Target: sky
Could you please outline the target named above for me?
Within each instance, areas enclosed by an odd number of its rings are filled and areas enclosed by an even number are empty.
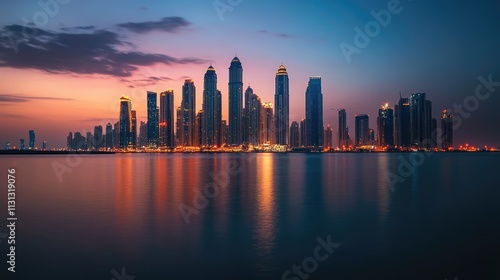
[[[245,88],[250,85],[263,101],[274,103],[274,77],[281,63],[287,68],[290,81],[290,121],[299,121],[304,118],[305,92],[309,76],[322,76],[324,124],[333,126],[335,140],[338,127],[338,108],[346,108],[351,137],[354,137],[354,115],[369,114],[371,127],[375,129],[377,112],[382,104],[388,102],[391,107],[398,101],[400,92],[404,98],[415,92],[425,92],[433,105],[433,116],[439,120],[443,109],[451,110],[455,117],[455,145],[465,144],[500,147],[500,83],[500,38],[498,34],[500,2],[487,0],[477,3],[462,1],[391,0],[387,1],[312,1],[242,0],[127,1],[110,0],[100,1],[54,0],[28,1],[4,0],[0,4],[0,145],[9,142],[18,147],[20,138],[28,139],[28,130],[35,129],[38,148],[45,139],[50,148],[65,147],[67,133],[93,131],[94,126],[118,122],[119,98],[123,95],[129,96],[141,122],[146,120],[146,92],[174,89],[175,107],[180,105],[182,84],[186,78],[194,78],[198,111],[202,105],[203,76],[210,63],[217,69],[219,87],[223,96],[223,119],[227,119],[228,89],[228,66],[236,54],[242,62]],[[456,106],[466,104],[460,113]]]

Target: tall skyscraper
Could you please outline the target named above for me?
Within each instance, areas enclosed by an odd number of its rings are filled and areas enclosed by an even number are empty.
[[[434,149],[438,147],[437,140],[438,142],[437,135],[437,119],[433,118],[431,118],[431,130],[430,135],[431,133],[431,139],[430,143],[427,144],[427,147],[430,148]]]
[[[426,93],[415,93],[410,96],[411,110],[410,118],[411,122],[411,133],[412,145],[419,148],[431,148],[432,137],[431,133],[432,129],[432,117],[431,102],[426,99]]]
[[[297,121],[293,121],[291,124],[290,129],[290,139],[289,143],[291,148],[299,148],[300,146],[300,140],[299,142],[300,136],[299,129],[299,125]]]
[[[447,110],[444,110],[441,119],[442,139],[441,138],[442,144],[442,149],[447,150],[452,150],[453,148],[453,115],[449,114]]]
[[[119,148],[120,147],[119,142],[120,144],[120,122],[116,122],[114,125],[113,130],[113,144],[115,148]]]
[[[309,81],[305,96],[306,128],[306,146],[315,147],[322,147],[324,139],[323,132],[324,134],[323,121],[323,97],[321,83],[321,77],[314,76],[309,78]]]
[[[306,121],[307,120],[303,119],[300,121],[300,125],[299,142],[301,147],[305,147],[307,144],[306,135],[307,137],[306,130]]]
[[[195,129],[196,119],[196,88],[193,80],[187,79],[184,83],[182,90],[182,100],[181,104],[182,120],[182,126],[181,130],[182,136],[182,143],[179,143],[183,146],[195,146],[196,141],[195,137],[196,133]]]
[[[276,127],[274,123],[275,119],[273,109],[273,104],[269,102],[264,102],[263,107],[263,122],[261,134],[261,143],[264,144],[275,144],[275,127]]]
[[[369,145],[370,144],[369,131],[370,130],[369,125],[369,116],[364,114],[360,114],[355,116],[355,146]]]
[[[73,136],[72,132],[69,132],[69,133],[67,137],[67,150],[73,150]]]
[[[243,85],[243,70],[242,65],[238,57],[234,57],[230,64],[229,71],[229,82],[228,84],[229,88],[228,95],[229,100],[228,104],[229,106],[228,111],[229,115],[228,122],[229,120],[228,143],[230,145],[242,145],[242,119]]]
[[[147,138],[147,122],[142,121],[140,122],[139,133],[139,147],[142,147],[147,146],[148,143]]]
[[[338,148],[341,150],[347,149],[349,145],[348,142],[348,134],[347,121],[346,110],[341,108],[338,112],[338,120],[339,124],[338,129]]]
[[[91,132],[86,132],[85,143],[85,149],[87,150],[91,150],[94,146],[94,141],[93,143],[94,138]]]
[[[249,128],[250,110],[251,97],[253,94],[253,90],[249,85],[248,87],[245,91],[244,96],[244,106],[242,116],[242,142],[244,143],[248,143],[249,141],[249,134],[250,132]]]
[[[289,79],[287,71],[285,67],[281,65],[278,70],[276,74],[275,81],[275,108],[274,112],[275,118],[275,140],[276,144],[283,145],[288,145],[289,137]]]
[[[176,134],[175,132],[176,138],[175,136],[177,146],[184,146],[183,120],[182,103],[180,107],[177,107],[176,114]]]
[[[245,108],[247,112],[247,116],[248,118],[246,123],[247,127],[244,129],[248,131],[248,143],[257,146],[260,144],[260,139],[262,124],[262,114],[263,116],[262,110],[263,110],[261,101],[258,95],[254,94],[252,89],[249,87],[246,92],[251,92],[249,97],[248,108]]]
[[[138,143],[137,142],[137,114],[135,110],[131,110],[131,124],[130,141],[130,145],[134,148],[136,148]]]
[[[394,146],[394,125],[393,110],[390,108],[388,102],[379,109],[377,120],[377,127],[378,145],[383,146]]]
[[[159,122],[158,112],[157,107],[157,93],[148,91],[147,94],[147,116],[148,122],[147,120],[148,126],[148,146],[153,147],[157,147],[158,145]]]
[[[126,96],[122,96],[120,99],[120,104],[119,127],[119,147],[123,149],[128,147],[130,143],[130,137],[132,129],[132,114],[131,112],[132,106],[130,98]]]
[[[325,130],[324,136],[325,140],[324,141],[324,146],[325,150],[330,150],[333,146],[333,131],[330,125],[329,124]]]
[[[160,93],[160,113],[159,134],[160,146],[171,148],[175,148],[174,127],[174,94],[173,90],[168,90]]]
[[[222,142],[222,135],[221,131],[222,127],[222,99],[221,92],[217,88],[217,76],[215,68],[211,64],[204,76],[203,108],[203,115],[204,119],[202,122],[202,138],[203,142],[202,145],[210,147],[215,146],[221,146]]]
[[[32,150],[35,148],[35,134],[34,130],[29,130],[29,149]]]
[[[108,149],[112,149],[113,147],[113,128],[111,124],[112,123],[107,123],[106,128],[106,148]]]
[[[103,127],[100,125],[94,127],[94,147],[92,147],[96,150],[99,150],[104,145],[103,140]]]
[[[204,128],[203,129],[204,126],[203,122],[204,120],[204,114],[203,110],[199,110],[196,116],[196,141],[195,145],[198,146],[203,146],[204,144],[204,132],[203,134]]]
[[[399,147],[410,147],[412,143],[411,136],[411,111],[410,100],[407,98],[403,98],[401,96],[397,105],[395,105],[395,145]]]

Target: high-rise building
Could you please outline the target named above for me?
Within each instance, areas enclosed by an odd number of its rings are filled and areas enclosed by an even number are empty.
[[[299,148],[300,146],[300,140],[299,125],[297,121],[292,121],[290,128],[290,139],[289,143],[291,148]]]
[[[94,141],[93,143],[94,137],[91,132],[86,132],[86,136],[85,138],[86,140],[85,145],[85,149],[87,150],[91,150],[94,146]]]
[[[192,79],[187,79],[184,83],[182,90],[181,113],[182,111],[182,129],[181,127],[182,140],[180,144],[183,146],[195,146],[196,140],[196,133],[195,129],[196,119],[196,88]]]
[[[107,123],[106,128],[106,148],[108,149],[112,149],[113,147],[113,128],[111,124],[112,123]]]
[[[203,141],[204,132],[203,134],[204,126],[204,122],[203,124],[204,118],[204,114],[203,110],[199,110],[196,116],[196,141],[195,145],[198,146],[203,146],[204,140]]]
[[[211,64],[204,76],[203,108],[203,115],[204,119],[202,123],[202,145],[209,147],[216,146],[220,147],[222,143],[222,135],[221,131],[222,127],[222,99],[221,92],[217,88],[217,76],[215,68]]]
[[[221,127],[222,127],[221,131],[222,137],[222,144],[223,146],[227,144],[228,138],[228,133],[229,127],[226,120],[222,120],[221,123]]]
[[[341,150],[347,149],[349,145],[348,142],[348,134],[347,121],[346,110],[341,108],[338,112],[338,120],[339,124],[338,129],[338,148]]]
[[[130,98],[126,96],[122,96],[120,99],[120,104],[119,127],[119,147],[123,149],[128,147],[130,143],[130,137],[132,129],[132,114],[131,112],[132,106]]]
[[[67,150],[73,150],[73,136],[72,132],[69,132],[68,136],[67,137]]]
[[[306,135],[306,121],[307,120],[303,119],[300,121],[300,125],[299,142],[301,147],[305,147],[307,144]]]
[[[138,143],[137,142],[137,114],[135,110],[131,110],[131,126],[130,141],[130,145],[134,148],[136,148]]]
[[[43,141],[42,144],[42,151],[46,151],[47,149],[47,141]]]
[[[324,137],[325,138],[324,142],[324,146],[325,150],[329,150],[332,149],[333,145],[333,131],[330,125],[329,124],[325,130]]]
[[[365,114],[360,114],[355,116],[355,146],[369,145],[370,144],[369,125],[369,116]]]
[[[157,93],[148,91],[147,94],[147,112],[148,134],[148,146],[153,147],[157,147],[159,143],[158,144],[159,124],[159,120],[157,104]]]
[[[275,81],[275,102],[274,104],[275,108],[274,113],[275,121],[275,140],[276,144],[283,145],[288,145],[289,137],[289,79],[287,71],[285,67],[281,65],[278,70],[276,74]]]
[[[305,96],[306,128],[306,146],[315,147],[322,147],[324,139],[323,116],[323,97],[321,83],[321,77],[314,76],[309,78],[309,82],[307,88]]]
[[[274,123],[275,119],[273,109],[273,104],[269,102],[264,102],[263,107],[263,121],[261,133],[261,143],[264,144],[275,144],[275,131],[274,131],[276,127]]]
[[[35,134],[34,130],[29,130],[29,149],[32,150],[35,148]]]
[[[171,148],[175,148],[174,128],[174,94],[173,90],[168,90],[160,93],[160,111],[159,136],[160,146]]]
[[[24,139],[20,139],[20,148],[21,150],[25,150],[25,140]]]
[[[453,115],[449,114],[447,110],[444,110],[441,119],[442,139],[441,138],[442,144],[442,149],[447,150],[453,150]]]
[[[247,127],[244,129],[248,131],[248,143],[257,146],[261,143],[260,138],[262,126],[262,115],[263,117],[262,108],[262,104],[260,99],[258,95],[254,94],[252,89],[250,87],[246,90],[252,92],[249,97],[248,108],[245,108],[247,113],[248,118],[246,123]]]
[[[116,122],[114,125],[113,130],[113,145],[115,148],[119,148],[120,146],[120,122]]]
[[[411,124],[411,133],[412,145],[419,148],[431,148],[432,138],[432,115],[431,102],[426,99],[426,93],[415,93],[410,96],[411,112],[410,116]]]
[[[183,120],[182,103],[181,106],[177,107],[176,114],[176,132],[175,134],[176,146],[184,146]]]
[[[142,147],[147,146],[148,142],[147,141],[147,122],[143,121],[140,122],[139,133],[139,147]]]
[[[228,123],[229,127],[228,134],[228,145],[242,145],[242,119],[243,85],[243,70],[242,65],[238,57],[234,57],[230,64],[229,71],[229,80],[228,87],[229,85],[228,98],[228,114],[229,112]]]
[[[398,104],[395,107],[394,113],[395,115],[395,145],[398,147],[410,147],[412,143],[411,136],[411,110],[410,101],[408,98],[404,98],[400,97]]]
[[[94,147],[92,147],[96,150],[99,150],[104,145],[103,140],[103,127],[100,125],[94,127]]]
[[[431,118],[431,140],[427,147],[430,148],[434,149],[438,147],[438,145],[437,140],[438,142],[437,135],[437,119],[433,118]]]
[[[394,125],[393,110],[390,108],[388,103],[382,105],[382,109],[379,109],[377,120],[377,127],[378,145],[383,146],[394,146]]]

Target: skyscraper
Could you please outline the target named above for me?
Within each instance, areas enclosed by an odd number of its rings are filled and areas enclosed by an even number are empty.
[[[324,139],[323,132],[324,134],[323,121],[323,98],[321,84],[321,77],[314,76],[310,77],[305,96],[306,128],[306,146],[315,147],[322,147]]]
[[[300,126],[299,131],[300,129],[299,138],[299,142],[301,147],[305,147],[307,144],[306,135],[307,137],[306,130],[306,120],[304,119],[303,118],[300,122]]]
[[[171,148],[175,148],[174,127],[174,94],[173,90],[168,90],[160,93],[160,113],[159,134],[160,146]]]
[[[20,148],[21,150],[25,150],[25,140],[24,139],[20,139]]]
[[[106,126],[106,148],[108,149],[112,149],[113,147],[113,128],[110,122]]]
[[[96,150],[99,150],[104,145],[103,140],[103,127],[100,125],[94,127],[94,147],[92,147]]]
[[[330,150],[333,146],[333,131],[330,125],[329,124],[325,130],[324,136],[325,140],[324,141],[324,146],[325,150]]]
[[[158,147],[158,138],[159,122],[157,106],[157,93],[148,91],[147,94],[147,116],[148,122],[147,120],[148,126],[148,146],[153,147]]]
[[[113,145],[115,148],[119,148],[120,147],[119,142],[120,144],[120,122],[116,122],[113,127]]]
[[[203,108],[202,134],[202,145],[210,147],[214,146],[220,146],[222,143],[222,135],[221,131],[222,127],[222,112],[221,108],[222,102],[221,92],[217,88],[217,76],[215,68],[211,64],[204,76]]]
[[[360,114],[355,116],[355,146],[369,145],[370,144],[369,131],[370,130],[369,125],[369,116],[364,114]]]
[[[433,149],[438,147],[437,142],[437,119],[433,118],[431,118],[431,130],[430,135],[431,133],[431,139],[430,143],[427,144],[427,148],[431,148]]]
[[[442,136],[442,149],[447,150],[452,150],[453,148],[453,115],[449,114],[447,110],[444,110],[443,113],[441,120]]]
[[[94,138],[91,132],[86,132],[86,136],[85,147],[86,150],[91,150],[94,146],[94,141],[93,143]]]
[[[394,146],[394,127],[393,110],[389,108],[389,104],[387,103],[383,105],[381,109],[379,109],[377,120],[377,127],[378,145],[383,146]]]
[[[249,86],[248,87],[245,91],[244,96],[244,106],[242,114],[242,142],[244,143],[248,143],[249,141],[249,133],[250,133],[249,129],[250,109],[251,97],[253,93],[253,89]]]
[[[183,146],[195,146],[196,141],[195,137],[196,133],[195,129],[196,119],[196,88],[193,80],[187,79],[184,83],[182,90],[182,100],[181,104],[182,120],[182,126],[181,130],[182,136],[182,143],[179,143]]]
[[[132,116],[131,109],[132,107],[130,98],[126,96],[122,96],[120,99],[120,104],[119,127],[119,147],[123,149],[128,147],[130,143],[130,137],[132,129]]]
[[[426,93],[415,93],[410,96],[411,112],[410,116],[411,124],[411,137],[412,145],[419,148],[430,148],[432,140],[431,129],[432,131],[431,123],[432,117],[431,102],[426,99]]]
[[[228,85],[229,87],[228,96],[229,100],[228,104],[229,106],[228,111],[229,115],[228,122],[229,120],[228,143],[230,145],[242,145],[242,118],[243,84],[243,70],[242,65],[238,57],[234,57],[230,64],[229,71],[229,81]]]
[[[29,130],[29,149],[32,150],[35,148],[35,134],[34,130]]]
[[[269,102],[264,102],[263,107],[263,122],[261,134],[261,143],[264,144],[275,144],[275,127],[274,121],[275,121],[273,109],[273,104]]]
[[[395,105],[395,145],[399,147],[410,147],[412,142],[411,137],[411,113],[410,100],[407,98],[403,98],[401,96],[397,105]]]
[[[254,94],[252,89],[249,87],[246,92],[251,92],[249,97],[248,108],[246,108],[248,120],[246,121],[247,128],[244,129],[248,131],[248,143],[253,144],[251,145],[258,146],[260,143],[260,138],[261,132],[260,134],[262,123],[262,104],[260,99],[258,95]]]
[[[135,148],[137,147],[137,114],[135,110],[131,110],[131,124],[130,141],[130,145]]]
[[[285,67],[281,65],[278,70],[276,74],[275,81],[275,108],[274,112],[275,118],[275,140],[276,144],[283,145],[288,145],[289,137],[289,79],[287,71]]]
[[[339,142],[338,147],[340,150],[343,150],[349,146],[348,141],[347,121],[346,110],[341,108],[338,112],[338,119],[339,123],[338,132],[338,144]]]
[[[177,107],[176,112],[176,136],[175,138],[177,146],[184,146],[183,120],[183,116],[182,107],[180,106],[181,107]]]
[[[147,141],[147,123],[143,121],[140,122],[139,133],[139,147],[142,147],[147,146],[148,142]]]
[[[291,148],[299,148],[300,146],[300,140],[299,142],[300,136],[299,129],[299,125],[297,121],[293,121],[291,124],[290,129],[290,139],[289,143]]]

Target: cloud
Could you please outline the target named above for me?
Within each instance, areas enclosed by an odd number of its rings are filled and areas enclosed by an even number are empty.
[[[60,28],[64,31],[82,31],[94,30],[96,29],[95,26],[91,25],[87,25],[89,26],[84,26],[70,27],[66,27]]]
[[[130,22],[118,24],[117,26],[128,30],[135,33],[147,33],[153,31],[160,31],[165,32],[174,33],[185,27],[189,26],[191,23],[185,19],[181,17],[165,17],[158,21],[134,22]]]
[[[8,67],[22,69],[35,69],[51,73],[76,74],[98,74],[119,77],[130,77],[139,67],[160,64],[172,65],[177,64],[194,64],[207,63],[204,60],[190,57],[186,58],[177,58],[163,54],[141,52],[136,50],[128,51],[123,49],[134,45],[122,39],[119,34],[105,30],[93,30],[89,26],[87,31],[82,33],[64,32],[53,32],[33,27],[17,25],[8,25],[0,29],[0,67]]]
[[[270,31],[266,29],[262,29],[258,31],[260,33],[267,34],[278,37],[283,38],[291,38],[294,37],[290,35],[285,33],[275,33]]]
[[[75,99],[69,98],[59,98],[55,97],[37,96],[18,95],[12,94],[0,94],[0,102],[9,103],[18,103],[29,102],[35,100],[44,100],[65,101],[70,101]]]

